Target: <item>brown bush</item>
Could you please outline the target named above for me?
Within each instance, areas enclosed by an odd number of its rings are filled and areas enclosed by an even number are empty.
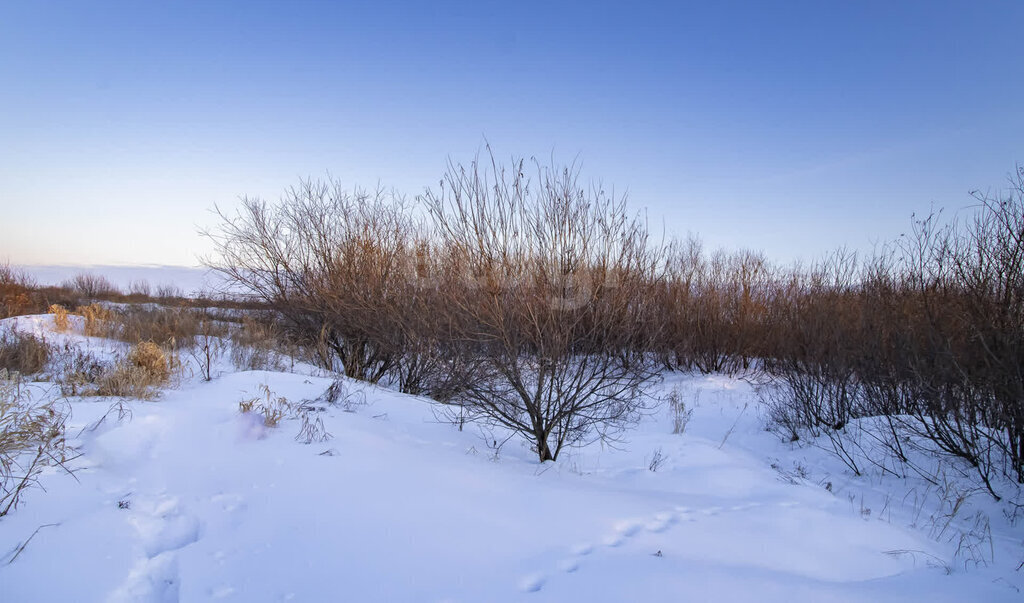
[[[46,306],[42,306],[38,296],[34,294],[33,289],[35,285],[27,275],[13,268],[8,264],[0,264],[0,319],[8,317],[40,312]]]
[[[170,357],[158,346],[152,342],[147,341],[138,343],[129,352],[126,359],[131,365],[142,370],[149,375],[154,383],[159,384],[165,383],[170,377],[173,363]]]

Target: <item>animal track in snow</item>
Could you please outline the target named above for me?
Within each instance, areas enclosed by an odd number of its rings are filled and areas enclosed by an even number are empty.
[[[144,556],[137,561],[120,587],[112,593],[109,600],[116,603],[170,603],[178,601],[179,585],[178,565],[176,551],[198,540],[201,527],[197,518],[183,510],[177,498],[164,498],[153,500],[139,498],[132,501],[131,514],[128,520],[138,533]]]
[[[572,573],[578,570],[580,562],[578,558],[568,558],[559,562],[558,567],[559,570],[568,573]]]
[[[725,508],[715,506],[694,510],[684,506],[675,506],[673,510],[656,513],[646,520],[624,520],[614,523],[612,532],[600,541],[603,546],[611,548],[620,547],[643,530],[656,534],[664,533],[680,522],[692,522],[697,520],[693,515],[715,516],[725,511],[739,512],[758,507],[760,503],[746,503]],[[583,558],[594,553],[597,547],[590,543],[584,543],[571,547],[569,555],[556,563],[557,571],[563,573],[573,573],[580,569]],[[537,572],[522,577],[519,583],[520,589],[526,592],[535,592],[542,589],[548,578],[544,573]],[[662,549],[649,555],[658,558],[663,557]]]
[[[524,576],[519,583],[520,590],[527,592],[536,592],[540,590],[546,582],[546,577],[542,574],[537,573]]]
[[[571,552],[575,555],[585,556],[591,554],[594,550],[593,545],[589,544],[582,544],[574,546]]]
[[[677,517],[671,513],[663,512],[655,515],[653,519],[647,522],[644,527],[649,531],[655,533],[660,533],[665,531],[678,521]]]
[[[138,533],[147,556],[151,558],[164,552],[177,550],[199,539],[199,522],[194,516],[182,512],[177,499],[169,498],[153,503],[136,501],[134,507],[137,511],[129,520]]]

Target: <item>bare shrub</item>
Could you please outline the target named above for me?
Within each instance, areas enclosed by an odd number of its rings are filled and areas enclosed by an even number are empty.
[[[468,275],[473,281],[446,287],[441,310],[446,312],[455,347],[466,360],[460,367],[462,388],[452,398],[455,415],[495,423],[531,441],[540,461],[555,460],[564,446],[580,443],[593,435],[612,439],[637,418],[645,404],[641,388],[654,374],[645,354],[650,333],[632,328],[648,321],[647,295],[659,258],[648,245],[645,224],[627,214],[624,199],[607,196],[603,190],[579,187],[577,167],[545,169],[536,164],[537,182],[527,178],[522,160],[501,168],[491,155],[490,170],[475,162],[468,167],[450,165],[439,190],[427,192],[425,199],[445,248],[461,269],[454,276]]]
[[[81,297],[91,300],[120,295],[118,288],[108,279],[104,276],[92,273],[84,272],[78,274],[72,278],[63,282],[62,286],[70,290]]]
[[[731,254],[719,251],[706,258],[699,240],[691,236],[685,243],[676,242],[670,245],[666,258],[666,269],[655,292],[661,311],[658,315],[664,326],[656,346],[664,364],[669,368],[697,369],[704,373],[721,372],[731,373],[750,370],[752,361],[760,355],[763,344],[763,325],[774,272],[763,255],[747,250]]]
[[[976,194],[976,211],[968,216],[944,222],[940,213],[914,220],[912,230],[897,243],[858,267],[850,257],[837,254],[809,273],[795,276],[790,284],[778,286],[769,311],[772,334],[765,356],[766,369],[781,380],[783,392],[772,400],[772,417],[794,439],[803,430],[829,437],[835,452],[857,473],[860,462],[880,463],[858,451],[860,431],[851,436],[846,428],[854,418],[880,417],[881,432],[870,434],[904,464],[909,463],[905,448],[908,441],[927,442],[924,452],[963,459],[994,499],[1002,498],[995,485],[1002,477],[1024,484],[1024,375],[1019,368],[1024,352],[1024,169],[1016,170],[1009,189],[998,196]]]
[[[178,287],[172,284],[164,284],[157,287],[155,291],[156,297],[163,300],[176,300],[184,297],[183,291]]]
[[[32,375],[42,372],[46,367],[51,354],[51,346],[44,340],[27,333],[22,333],[12,329],[0,334],[0,370],[27,375]]]
[[[151,296],[152,290],[148,281],[144,279],[138,279],[132,281],[129,285],[128,292],[130,296],[135,296],[144,298],[148,298]]]
[[[38,476],[45,467],[55,465],[67,468],[69,450],[64,439],[64,427],[68,412],[67,406],[53,400],[34,401],[17,375],[11,375],[4,369],[0,369],[0,518],[16,507],[24,490],[37,483]]]
[[[374,194],[357,189],[350,193],[337,182],[307,181],[287,191],[280,203],[272,205],[257,199],[245,199],[237,216],[222,215],[219,230],[207,234],[213,241],[220,257],[208,265],[225,275],[227,279],[275,309],[286,334],[300,344],[316,350],[322,367],[333,370],[338,362],[347,376],[375,382],[394,369],[401,353],[402,333],[396,314],[406,301],[402,296],[410,226],[402,200],[379,189]]]
[[[195,336],[190,351],[191,356],[199,368],[201,376],[205,381],[211,381],[213,377],[213,369],[217,361],[223,353],[225,348],[224,337],[227,333],[227,329],[221,326],[209,314],[204,314],[199,323],[199,332]]]

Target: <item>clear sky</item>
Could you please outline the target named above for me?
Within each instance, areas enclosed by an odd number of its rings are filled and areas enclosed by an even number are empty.
[[[1024,2],[861,1],[646,3],[560,2],[529,2],[5,2],[0,7],[0,261],[24,264],[193,264],[206,247],[196,228],[211,223],[211,206],[231,207],[241,194],[273,199],[301,177],[330,173],[348,183],[374,187],[378,182],[413,196],[440,179],[447,158],[470,159],[486,137],[499,154],[582,159],[585,176],[628,191],[633,208],[646,209],[653,228],[677,234],[698,233],[709,246],[758,248],[778,261],[815,258],[841,244],[864,250],[907,229],[910,213],[967,206],[971,188],[1000,188],[1024,154]]]

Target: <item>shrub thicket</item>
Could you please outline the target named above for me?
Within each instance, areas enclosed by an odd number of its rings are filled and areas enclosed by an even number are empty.
[[[996,474],[1024,482],[1024,170],[1018,170],[1006,196],[979,196],[976,215],[940,225],[937,216],[916,222],[915,231],[865,262],[841,251],[808,268],[780,269],[755,252],[706,253],[695,240],[660,247],[649,243],[646,227],[626,212],[621,200],[578,185],[576,168],[544,168],[519,161],[503,166],[489,156],[489,164],[451,165],[438,188],[421,197],[425,213],[384,192],[348,192],[333,182],[305,182],[274,204],[246,198],[238,215],[226,215],[211,235],[219,254],[210,264],[272,310],[288,340],[317,350],[320,363],[358,379],[393,382],[405,391],[428,394],[457,408],[460,419],[482,417],[525,435],[542,459],[555,457],[561,446],[620,424],[638,409],[636,388],[650,376],[652,360],[670,368],[768,374],[776,384],[770,399],[772,420],[793,440],[807,433],[830,436],[839,448],[852,420],[882,416],[891,429],[894,454],[904,459],[900,435],[917,434],[938,452],[963,458],[988,485]]]

